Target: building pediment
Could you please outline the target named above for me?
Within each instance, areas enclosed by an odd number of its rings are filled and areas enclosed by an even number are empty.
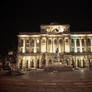
[[[41,30],[41,33],[60,33],[69,32],[70,30],[70,25],[66,24],[68,25],[42,25],[40,26]]]

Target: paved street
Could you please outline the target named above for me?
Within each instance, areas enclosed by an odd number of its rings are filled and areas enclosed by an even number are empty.
[[[73,71],[67,72],[44,72],[39,70],[37,71],[33,71],[29,72],[28,71],[26,75],[16,76],[0,76],[0,92],[92,92],[92,71],[88,70]]]

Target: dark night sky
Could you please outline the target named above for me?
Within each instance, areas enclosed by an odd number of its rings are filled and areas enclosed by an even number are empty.
[[[0,30],[1,34],[0,39],[0,51],[7,51],[5,50],[13,48],[17,46],[17,37],[16,35],[20,32],[39,32],[40,30],[40,25],[43,24],[47,24],[51,22],[58,22],[60,24],[70,24],[71,26],[71,31],[91,31],[92,29],[92,9],[88,7],[88,3],[86,1],[83,6],[87,6],[85,7],[81,7],[81,3],[79,3],[76,5],[77,7],[68,7],[72,5],[73,4],[70,2],[71,4],[67,3],[68,4],[61,8],[56,6],[57,5],[53,5],[53,7],[48,7],[48,5],[45,6],[47,7],[43,7],[36,8],[36,7],[37,6],[30,3],[30,4],[26,2],[22,1],[18,2],[18,0],[15,4],[15,2],[10,2],[6,1],[8,2],[2,2],[0,13]],[[31,6],[30,8],[27,6]],[[41,4],[39,5],[40,7],[41,5]],[[78,6],[78,4],[80,5]],[[34,7],[32,6],[36,6]],[[58,8],[55,8],[56,7]]]

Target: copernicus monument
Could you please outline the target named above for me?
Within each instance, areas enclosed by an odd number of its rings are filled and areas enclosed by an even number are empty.
[[[18,43],[17,60],[17,67],[20,69],[35,69],[44,68],[54,64],[55,63],[57,63],[61,62],[63,64],[67,64],[65,65],[70,66],[74,65],[74,67],[84,68],[88,68],[92,66],[92,33],[90,32],[70,32],[70,25],[68,24],[64,25],[54,24],[56,23],[52,23],[48,25],[41,25],[40,28],[40,32],[38,33],[29,33],[23,32],[19,33],[18,38]]]

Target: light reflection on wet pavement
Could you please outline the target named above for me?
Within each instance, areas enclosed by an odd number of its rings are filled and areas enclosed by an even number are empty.
[[[0,92],[18,92],[16,91],[23,92],[71,92],[69,91],[74,92],[92,92],[92,71],[88,70],[73,71],[67,72],[47,72],[39,71],[40,70],[36,71],[27,72],[27,74],[19,76],[6,76],[0,77]]]

